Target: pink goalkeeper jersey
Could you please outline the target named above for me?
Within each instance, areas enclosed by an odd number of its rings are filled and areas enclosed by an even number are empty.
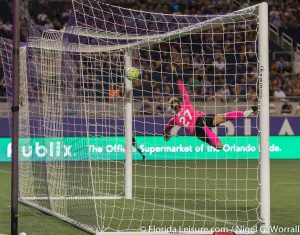
[[[184,127],[192,134],[194,134],[194,130],[197,119],[200,116],[205,116],[206,114],[207,113],[197,111],[191,104],[187,91],[182,82],[182,81],[178,80],[177,83],[179,91],[183,99],[181,103],[180,109],[178,111],[169,121],[164,130],[165,133],[168,133],[172,127],[176,125]]]

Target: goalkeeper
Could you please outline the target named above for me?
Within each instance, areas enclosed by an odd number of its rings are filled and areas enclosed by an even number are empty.
[[[183,99],[184,100],[180,103],[179,99],[174,97],[170,98],[169,103],[170,106],[175,112],[174,116],[170,119],[168,123],[164,129],[164,138],[167,142],[171,138],[170,131],[172,127],[176,125],[184,127],[193,135],[205,142],[220,150],[223,148],[223,144],[221,142],[219,138],[211,129],[211,128],[219,125],[229,120],[237,119],[243,117],[249,117],[252,113],[257,111],[257,107],[253,106],[245,111],[236,111],[228,112],[224,114],[211,115],[207,115],[206,113],[198,111],[193,107],[191,103],[186,89],[182,81],[178,80],[177,83],[179,91]]]

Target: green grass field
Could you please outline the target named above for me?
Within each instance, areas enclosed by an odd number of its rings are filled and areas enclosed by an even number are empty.
[[[221,170],[217,171],[213,170],[214,162],[210,162],[204,166],[199,160],[198,170],[192,170],[192,164],[187,172],[182,169],[182,174],[188,177],[191,180],[183,180],[177,172],[178,178],[165,181],[154,178],[154,175],[161,175],[166,171],[159,167],[154,174],[152,162],[142,165],[139,162],[134,168],[134,175],[144,175],[138,182],[134,182],[135,186],[134,193],[140,200],[130,201],[124,200],[112,200],[103,202],[99,201],[98,206],[99,210],[110,208],[114,208],[114,210],[106,211],[106,220],[104,220],[105,226],[127,228],[130,221],[130,227],[134,227],[142,225],[147,226],[148,221],[155,221],[158,226],[167,226],[173,220],[179,222],[184,220],[189,221],[197,220],[203,221],[203,215],[195,213],[190,213],[194,208],[198,211],[206,209],[204,226],[211,226],[218,225],[218,223],[213,223],[206,218],[214,217],[222,219],[228,219],[237,215],[241,219],[255,219],[256,215],[256,203],[250,201],[245,204],[246,215],[230,211],[233,207],[244,208],[242,200],[246,197],[243,193],[231,195],[228,189],[234,187],[239,188],[244,186],[244,182],[240,183],[227,181],[226,186],[227,193],[223,196],[225,188],[222,188],[224,176]],[[272,225],[279,225],[285,227],[294,226],[300,223],[300,205],[299,201],[300,189],[300,161],[293,160],[273,160],[271,163],[271,215]],[[48,235],[87,234],[69,224],[24,205],[20,204],[19,223],[19,232],[23,231],[30,235]],[[0,163],[0,234],[9,234],[10,230],[10,165],[6,163]],[[218,181],[207,181],[205,194],[201,195],[202,191],[201,186],[203,182],[192,180],[196,176],[201,179],[205,166],[211,170],[206,172],[206,177],[213,179],[218,174]],[[242,171],[239,172],[235,170],[235,174],[238,173],[240,178],[255,178],[256,172],[248,171],[249,175],[243,175]],[[229,212],[215,211],[220,206],[226,205]],[[158,189],[166,187],[172,189],[177,188],[176,195],[172,195],[172,191]],[[69,201],[68,204],[69,210],[77,206],[76,202]],[[128,220],[122,223],[116,217],[122,213],[123,218]],[[169,174],[175,176],[174,168],[173,166],[171,162]],[[216,198],[215,193],[221,196],[217,197],[219,202],[209,202],[209,199]],[[254,189],[255,185],[248,181],[247,189]],[[239,200],[238,205],[234,202],[230,203],[230,198]],[[231,171],[226,171],[227,177],[234,178],[234,175],[230,176]],[[141,216],[145,221],[144,225],[139,223]],[[240,161],[238,167],[244,168],[245,165]],[[197,192],[193,188],[194,184],[199,186]],[[164,205],[163,211],[159,209],[157,205]],[[203,204],[202,196],[205,196],[207,202]],[[222,205],[225,195],[227,200],[226,204]],[[248,197],[255,198],[255,196],[248,192]],[[251,162],[247,167],[255,169]],[[147,200],[141,200],[144,195],[147,195]],[[179,190],[182,188],[189,188],[194,190]],[[180,164],[177,163],[176,168],[180,170]],[[176,211],[172,210],[171,208],[180,208]],[[222,168],[223,163],[217,167]],[[159,221],[167,221],[164,223],[159,223]],[[190,211],[186,214],[184,210]],[[170,200],[175,197],[177,200]],[[144,187],[146,181],[147,187]],[[186,203],[185,201],[179,199],[186,199]],[[146,188],[141,191],[142,187]],[[122,210],[125,206],[126,210]],[[88,220],[92,218],[84,218]],[[187,226],[191,224],[183,224]]]

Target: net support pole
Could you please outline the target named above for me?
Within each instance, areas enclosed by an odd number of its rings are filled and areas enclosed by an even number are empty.
[[[267,3],[261,3],[259,7],[259,65],[261,81],[260,98],[261,109],[260,112],[260,136],[261,134],[260,143],[260,174],[261,188],[260,192],[261,206],[261,232],[265,234],[270,234],[270,164],[269,135],[269,71],[269,45],[268,36],[268,7]]]
[[[11,110],[12,112],[12,159],[11,190],[11,235],[18,235],[18,199],[19,191],[18,168],[18,140],[19,118],[19,101],[20,79],[20,64],[19,57],[20,51],[19,53],[20,43],[20,4],[19,0],[14,0],[13,3],[13,97]]]
[[[128,199],[132,199],[132,120],[133,116],[132,113],[133,109],[132,102],[133,92],[132,81],[126,77],[126,69],[132,66],[131,57],[131,50],[127,49],[125,53],[125,80],[125,114],[125,198]]]

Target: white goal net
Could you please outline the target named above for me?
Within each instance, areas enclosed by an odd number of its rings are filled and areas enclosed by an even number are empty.
[[[261,63],[261,53],[266,53],[259,49],[260,25],[259,4],[230,14],[214,16],[169,15],[132,10],[106,4],[94,0],[86,1],[73,0],[73,13],[64,32],[55,31],[31,25],[27,45],[21,48],[19,159],[20,201],[56,216],[92,233],[110,232],[189,233],[211,233],[213,228],[233,230],[239,228],[257,228],[268,221],[261,212],[260,185],[260,147],[260,134],[262,127],[258,123],[259,113],[266,113],[268,108],[261,105],[266,87],[262,81],[263,71],[268,66]],[[170,119],[176,117],[168,102],[174,97],[180,100],[182,107],[187,102],[202,114],[197,120],[197,130],[183,120],[182,127]],[[9,40],[0,39],[0,54],[3,61],[8,86],[9,102],[11,98],[12,45]],[[136,67],[140,73],[139,79],[133,80],[126,78],[127,67]],[[224,119],[220,125],[214,126],[214,118],[220,114]],[[254,106],[259,110],[248,117],[244,112]],[[216,144],[219,140],[223,145],[223,150],[216,150]],[[164,134],[169,134],[170,140],[164,141]]]

